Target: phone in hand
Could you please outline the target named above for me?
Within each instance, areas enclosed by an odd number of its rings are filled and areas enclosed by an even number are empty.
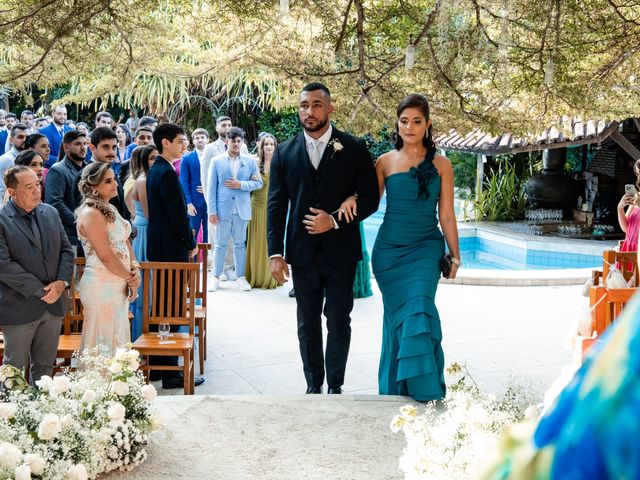
[[[634,184],[626,184],[625,187],[625,194],[629,194],[633,195],[637,194],[637,190]]]

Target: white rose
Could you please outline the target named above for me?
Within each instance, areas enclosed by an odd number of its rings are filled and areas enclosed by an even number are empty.
[[[119,403],[114,403],[108,408],[107,413],[108,416],[112,421],[117,422],[121,421],[124,419],[126,411],[125,407]]]
[[[1,404],[0,402],[0,416],[8,420],[14,417],[17,410],[17,405],[13,403],[2,402]]]
[[[30,467],[30,472],[35,475],[39,476],[43,474],[45,466],[45,462],[43,458],[36,454],[26,454],[22,460]]]
[[[58,376],[54,377],[52,383],[51,390],[59,394],[65,393],[71,386],[71,382],[68,377],[63,375],[64,376]]]
[[[529,419],[536,420],[539,418],[541,412],[537,405],[531,405],[525,410],[524,415],[525,419]]]
[[[132,362],[134,361],[138,361],[139,356],[139,352],[136,350],[129,350],[128,353],[128,360]]]
[[[415,418],[417,415],[417,408],[413,405],[406,405],[402,407],[401,406],[400,411],[402,416],[407,417],[411,417]]]
[[[137,371],[139,367],[140,363],[136,360],[131,360],[129,366],[130,370],[133,371]]]
[[[111,391],[117,395],[120,396],[124,396],[128,394],[129,392],[129,387],[127,383],[126,382],[118,381],[114,381],[111,385]]]
[[[117,374],[121,372],[122,371],[122,367],[120,363],[116,361],[114,362],[113,362],[109,368],[110,372],[113,374]]]
[[[73,422],[73,416],[69,414],[65,414],[67,415],[62,416],[60,422],[61,420],[61,426],[64,428],[69,427]]]
[[[67,472],[66,478],[69,480],[88,480],[88,473],[86,469],[83,464],[78,464],[69,468]]]
[[[35,382],[37,386],[43,390],[48,391],[50,390],[53,384],[53,380],[50,376],[44,375],[39,380]]]
[[[156,388],[152,385],[148,384],[143,386],[141,390],[145,400],[150,401],[154,400],[157,396],[157,392]]]
[[[62,426],[60,420],[58,416],[54,414],[46,414],[40,423],[38,429],[38,437],[42,440],[50,440],[57,437],[60,434]]]
[[[115,359],[119,362],[123,362],[128,359],[128,353],[126,349],[117,349],[115,355]]]
[[[20,450],[14,445],[3,441],[0,445],[0,465],[6,468],[12,469],[16,467],[21,460],[22,454]]]
[[[83,393],[82,400],[86,404],[94,402],[96,398],[96,394],[94,390],[88,389]]]
[[[14,472],[15,478],[15,480],[30,480],[31,478],[31,470],[29,466],[24,464],[17,467]]]

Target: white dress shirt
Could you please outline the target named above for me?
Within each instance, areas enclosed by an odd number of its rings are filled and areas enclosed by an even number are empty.
[[[325,150],[331,138],[332,132],[332,125],[330,124],[327,130],[322,136],[317,139],[312,138],[307,132],[303,130],[305,141],[306,148],[310,159],[311,159],[315,148],[319,151],[319,159],[321,160]]]
[[[208,176],[212,159],[226,152],[226,144],[220,137],[216,140],[206,145],[200,158],[201,176],[201,181],[206,202],[208,202],[207,194],[208,190]],[[248,150],[244,142],[241,149],[241,154],[248,154]]]

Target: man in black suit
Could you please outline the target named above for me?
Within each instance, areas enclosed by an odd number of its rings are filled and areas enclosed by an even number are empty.
[[[56,209],[40,202],[41,194],[37,175],[28,167],[20,165],[11,168],[4,174],[10,197],[8,202],[0,207],[0,322],[4,336],[4,362],[22,370],[30,363],[32,384],[45,374],[51,376],[58,348],[59,336],[67,306],[63,294],[72,277],[74,255]]]
[[[268,201],[268,247],[272,274],[278,282],[284,282],[289,275],[287,263],[292,264],[293,282],[296,294],[299,343],[308,393],[321,393],[325,377],[325,362],[328,393],[341,393],[351,336],[350,315],[353,305],[353,286],[356,264],[362,257],[360,236],[358,223],[377,210],[379,199],[379,191],[372,160],[364,141],[338,130],[330,124],[329,117],[333,109],[329,90],[322,83],[313,83],[305,86],[300,96],[299,115],[304,131],[293,138],[279,145],[272,160]],[[337,210],[345,199],[357,194],[358,218],[349,223],[339,217]],[[323,296],[328,333],[326,351],[323,356],[321,316],[323,312]],[[285,226],[289,208],[289,221],[286,227],[286,254],[283,259],[285,236]]]
[[[146,183],[149,214],[147,232],[147,256],[149,261],[166,262],[186,262],[197,254],[197,245],[190,225],[185,196],[178,177],[172,165],[174,161],[180,159],[186,150],[187,138],[183,128],[175,124],[167,123],[157,127],[153,133],[154,142],[159,153],[153,165],[149,170]],[[183,372],[168,371],[161,374],[163,388],[183,388]],[[157,365],[177,365],[177,357],[151,357],[151,363]],[[204,379],[195,377],[195,386],[203,383]],[[159,379],[156,375],[152,375],[152,379]]]

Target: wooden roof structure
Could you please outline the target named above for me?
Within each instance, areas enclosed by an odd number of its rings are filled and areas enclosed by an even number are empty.
[[[589,144],[600,143],[618,130],[619,122],[615,121],[609,122],[602,120],[597,121],[591,120],[583,121],[578,117],[563,117],[558,126],[551,127],[539,134],[520,137],[507,133],[496,135],[484,132],[480,129],[475,129],[464,135],[453,129],[446,133],[437,134],[434,138],[437,148],[490,156],[568,147],[572,147]]]

